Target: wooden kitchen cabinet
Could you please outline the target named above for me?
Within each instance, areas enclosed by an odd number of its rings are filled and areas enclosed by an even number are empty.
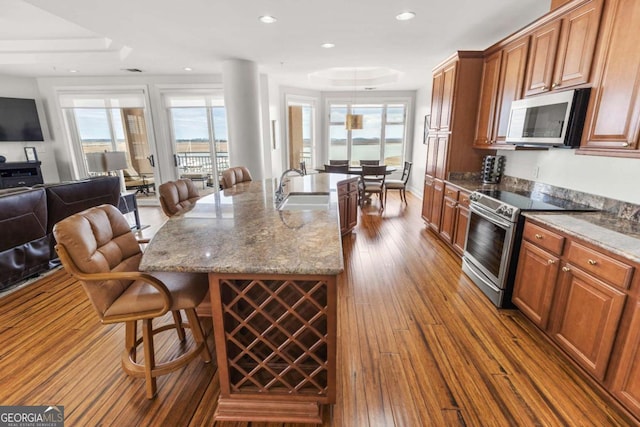
[[[491,148],[492,140],[494,139],[495,125],[494,127],[498,92],[501,60],[502,56],[502,50],[499,50],[485,56],[483,64],[483,71],[479,106],[474,144],[474,148]]]
[[[520,250],[519,259],[514,286],[512,301],[527,317],[543,330],[547,328],[551,310],[551,306],[560,267],[560,256],[563,252],[565,241],[565,237],[530,222],[526,222],[523,231],[523,242]]]
[[[430,219],[429,226],[434,232],[438,233],[440,232],[442,213],[443,198],[444,192],[444,182],[437,178],[433,180],[433,187],[431,205]]]
[[[458,195],[458,202],[456,210],[455,229],[453,239],[453,246],[455,251],[460,255],[462,255],[464,250],[466,240],[469,215],[470,193],[461,189]]]
[[[458,255],[462,255],[466,239],[468,219],[469,215],[470,193],[446,181],[443,196],[440,232],[441,239],[447,243]]]
[[[558,42],[560,35],[561,21],[557,20],[549,23],[533,32],[531,36],[531,49],[529,57],[529,63],[526,73],[526,90],[525,95],[532,95],[551,90],[553,75],[553,67],[555,62]]]
[[[553,313],[554,318],[550,332],[552,337],[577,363],[598,380],[602,381],[605,375],[626,297],[625,292],[615,288],[580,269],[571,264],[567,264],[562,267],[562,273],[558,285],[559,289],[555,297]]]
[[[358,207],[359,201],[358,184],[359,178],[343,182],[341,182],[337,185],[338,201],[341,234],[344,235],[352,231],[357,224]]]
[[[458,196],[459,190],[455,187],[449,184],[445,184],[443,195],[442,210],[440,233],[441,238],[452,245],[454,236],[456,215],[458,200]]]
[[[637,417],[640,418],[640,298],[636,298],[632,304],[628,304],[627,311],[629,320],[629,326],[626,333],[623,338],[621,348],[620,359],[613,373],[611,388],[612,393]]]
[[[475,132],[475,119],[477,115],[482,69],[483,53],[475,51],[458,51],[435,68],[433,72],[430,131],[427,140],[427,155],[425,171],[425,182],[422,213],[422,217],[432,230],[439,232],[441,224],[444,188],[444,183],[450,172],[476,172],[480,170],[483,154],[473,149],[472,143]]]
[[[597,60],[598,65],[591,94],[580,154],[593,154],[629,157],[640,157],[639,143],[640,125],[640,43],[635,35],[640,25],[640,3],[636,0],[610,0],[606,6],[603,33]]]
[[[431,214],[432,210],[433,192],[433,186],[435,178],[429,175],[425,175],[423,194],[422,213],[422,217],[424,221],[428,224],[432,222]]]
[[[526,73],[526,96],[533,95],[555,89],[563,89],[589,82],[602,11],[603,0],[590,0],[558,18],[534,30],[531,34],[531,44]]]
[[[548,323],[552,300],[560,265],[559,258],[529,241],[523,241],[520,252],[518,267],[515,280],[512,302],[533,322],[542,329],[546,329]]]
[[[473,147],[494,149],[500,147],[495,144],[503,144],[505,140],[512,101],[522,98],[527,57],[529,46],[529,35],[509,43],[499,50],[488,55],[485,60],[484,67],[481,98],[476,128],[476,135]]]
[[[576,238],[553,231],[528,219],[525,224],[512,301],[524,314],[553,339],[556,344],[579,365],[599,382],[604,384],[628,293],[634,271],[634,267],[603,250],[592,247]]]
[[[510,43],[503,49],[501,69],[501,77],[497,95],[496,114],[494,125],[494,131],[493,144],[500,144],[505,142],[511,107],[512,102],[522,98],[525,75],[525,70],[529,45],[529,37],[527,36]]]

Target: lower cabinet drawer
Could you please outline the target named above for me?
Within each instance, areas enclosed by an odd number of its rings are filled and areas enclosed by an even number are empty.
[[[551,252],[556,255],[560,255],[563,250],[565,239],[564,237],[560,235],[538,226],[529,222],[526,222],[523,233],[523,237],[538,246]]]
[[[630,283],[634,268],[628,265],[599,252],[575,242],[571,242],[567,254],[567,260],[571,263],[609,283],[614,286],[624,289],[628,288]]]

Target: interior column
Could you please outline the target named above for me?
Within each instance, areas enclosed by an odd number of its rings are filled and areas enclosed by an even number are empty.
[[[224,98],[227,115],[229,143],[230,166],[246,166],[250,171],[254,180],[262,180],[265,176],[260,121],[260,97],[258,68],[255,62],[239,59],[226,60],[222,65],[222,71],[224,91]]]

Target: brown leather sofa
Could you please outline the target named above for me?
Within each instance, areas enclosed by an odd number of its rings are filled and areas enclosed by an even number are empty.
[[[55,224],[64,218],[92,207],[104,204],[110,204],[118,207],[120,195],[120,182],[119,177],[101,177],[83,180],[65,182],[57,184],[45,184],[44,187],[46,192],[47,208],[47,234],[49,237],[51,260],[55,260],[54,264],[58,266],[57,255],[54,248],[56,243],[52,231]]]
[[[45,189],[18,188],[0,191],[0,291],[24,279],[49,269],[50,251],[46,228],[47,222],[47,210]]]
[[[9,287],[23,280],[47,270],[52,267],[58,265],[52,232],[55,223],[73,214],[91,207],[107,203],[118,207],[120,192],[119,177],[102,177],[93,179],[54,184],[39,185],[33,188],[14,188],[0,191],[0,291]]]

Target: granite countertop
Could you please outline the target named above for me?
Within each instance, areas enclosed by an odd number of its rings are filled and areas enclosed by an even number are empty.
[[[619,218],[614,215],[604,212],[585,212],[551,213],[532,212],[522,214],[528,218],[535,219],[541,223],[586,241],[611,252],[640,264],[640,224]]]
[[[144,271],[213,272],[218,273],[332,275],[342,272],[344,267],[338,211],[337,184],[358,176],[337,174],[315,174],[303,176],[290,176],[286,187],[287,191],[308,193],[327,192],[331,195],[328,209],[308,211],[277,211],[274,201],[274,194],[277,187],[276,180],[271,179],[241,183],[231,188],[200,198],[192,209],[185,213],[171,218],[160,228],[145,250],[140,267]]]
[[[535,219],[546,225],[582,239],[597,246],[636,262],[640,262],[640,222],[626,219],[608,212],[601,211],[599,212],[564,212],[560,213],[544,212],[523,212],[524,217]],[[480,179],[452,179],[446,181],[470,192],[481,189],[491,189],[517,192],[521,188],[504,181],[499,184],[483,184]],[[579,198],[578,200],[567,200],[568,207],[575,202],[584,202]],[[553,197],[538,193],[536,195],[542,199]],[[554,198],[557,204],[558,198]]]

